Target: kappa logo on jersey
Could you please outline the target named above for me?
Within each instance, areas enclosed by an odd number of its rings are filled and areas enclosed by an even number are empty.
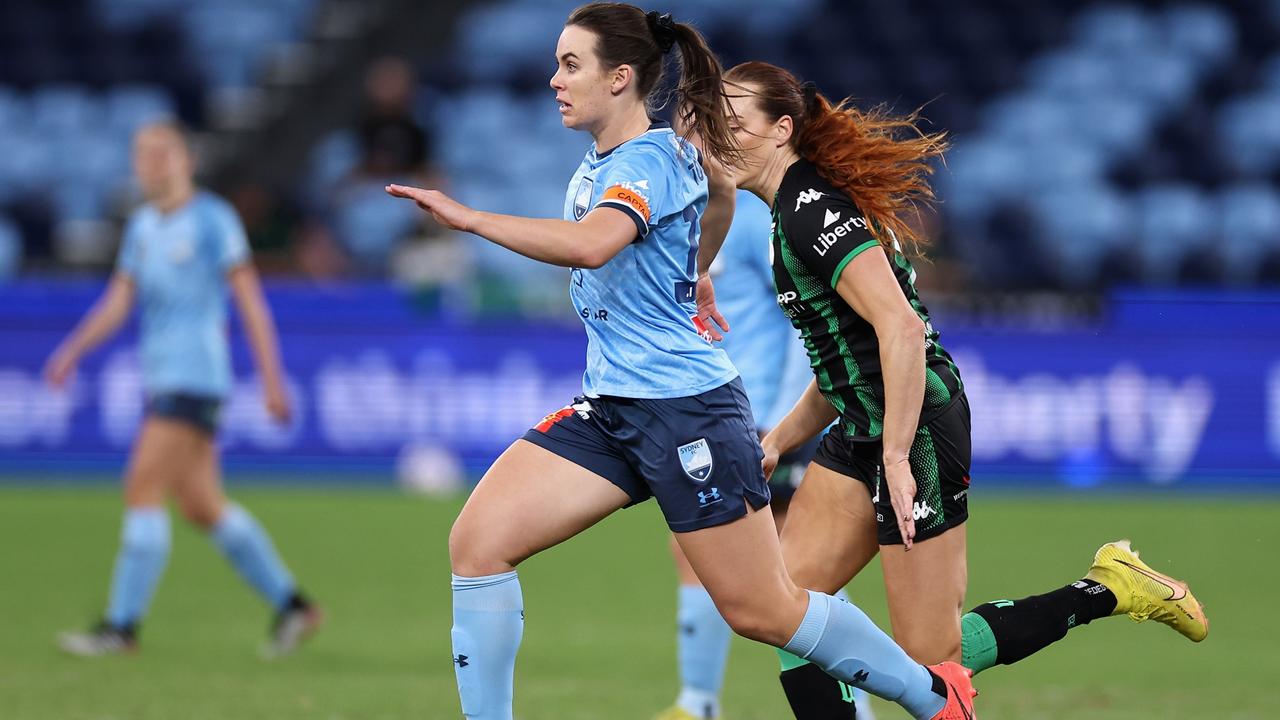
[[[825,213],[823,227],[825,228],[830,226],[839,220],[841,214],[834,212],[828,208]]]
[[[821,257],[841,239],[853,232],[853,228],[867,229],[867,223],[864,218],[855,216],[848,219],[843,223],[834,227],[829,231],[820,233],[817,242],[812,245],[813,249]],[[827,226],[835,219],[828,217]]]
[[[713,470],[713,460],[709,445],[705,438],[701,438],[693,442],[682,445],[677,448],[678,457],[685,472],[688,476],[697,482],[706,482]]]
[[[648,223],[651,215],[649,203],[639,183],[623,182],[606,189],[598,205],[622,205],[636,212],[644,222]],[[639,181],[644,183],[647,190],[647,181]]]
[[[589,177],[583,177],[580,181],[574,197],[574,214],[575,220],[581,220],[587,213],[590,208],[590,201],[593,189],[594,180]]]
[[[929,506],[927,502],[914,502],[912,514],[914,520],[921,520],[927,518],[935,512],[933,508]]]
[[[821,198],[823,193],[811,188],[801,192],[797,197],[795,208],[796,212],[804,205]]]

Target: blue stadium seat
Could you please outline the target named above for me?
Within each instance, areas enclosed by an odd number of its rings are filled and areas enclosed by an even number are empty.
[[[346,186],[336,199],[334,211],[334,229],[338,238],[360,268],[367,272],[385,274],[388,260],[396,244],[407,236],[422,219],[423,213],[414,204],[386,195],[383,182],[365,182]]]
[[[1027,77],[1028,86],[1051,97],[1067,100],[1084,98],[1113,83],[1112,64],[1107,54],[1096,50],[1075,48],[1048,52],[1034,59],[1028,64]]]
[[[34,92],[31,98],[31,119],[33,127],[44,134],[71,134],[100,122],[102,117],[101,100],[84,88],[68,85],[53,85],[41,88]]]
[[[1266,254],[1280,250],[1280,193],[1271,185],[1259,183],[1231,186],[1221,193],[1217,215],[1221,223],[1221,239],[1225,252],[1229,272],[1234,279],[1246,281],[1252,280],[1256,274],[1258,261]]]
[[[1158,31],[1148,17],[1139,9],[1130,5],[1104,5],[1089,8],[1077,17],[1075,25],[1075,38],[1079,46],[1106,53],[1129,52],[1136,48],[1154,47],[1158,41]]]
[[[1193,186],[1180,184],[1155,185],[1140,191],[1135,199],[1136,240],[1147,278],[1163,283],[1173,280],[1181,260],[1190,250],[1211,246],[1215,239],[1214,210],[1211,201]]]
[[[548,79],[554,71],[555,45],[565,19],[576,3],[552,2],[543,4],[496,4],[483,7],[468,13],[460,22],[457,30],[459,52],[467,59],[465,69],[471,81],[481,83],[507,80],[527,65],[546,68]]]
[[[1114,55],[1112,68],[1117,81],[1114,87],[1121,92],[1153,103],[1162,110],[1168,111],[1181,106],[1190,98],[1196,87],[1197,73],[1192,58],[1186,55],[1161,48],[1149,48]]]
[[[1096,144],[1080,139],[1068,136],[1057,139],[1046,137],[1022,147],[1028,170],[1025,191],[1037,193],[1059,192],[1072,187],[1092,185],[1103,180],[1108,163],[1105,149]]]
[[[1130,205],[1122,195],[1102,185],[1072,187],[1061,192],[1042,195],[1033,200],[1032,208],[1041,232],[1037,239],[1043,253],[1053,260],[1052,267],[1060,283],[1073,288],[1089,287],[1097,278],[1100,259],[1130,237],[1133,213]]]
[[[315,146],[311,154],[307,182],[307,193],[311,202],[318,207],[327,203],[329,195],[337,190],[339,185],[356,167],[360,160],[360,147],[358,138],[353,131],[340,130],[331,134]]]
[[[947,167],[939,174],[938,181],[948,211],[970,219],[985,212],[997,203],[1017,197],[1023,193],[1030,174],[1025,154],[1014,144],[990,138],[957,143],[950,154]]]
[[[1233,56],[1237,48],[1237,33],[1232,19],[1223,9],[1207,5],[1180,5],[1167,9],[1161,19],[1166,39],[1169,47],[1195,60],[1200,67],[1211,69],[1219,67]]]
[[[127,139],[111,132],[84,132],[62,140],[55,145],[51,158],[52,164],[50,171],[54,177],[71,184],[83,184],[96,190],[99,202],[107,191],[127,181],[130,174],[130,146]],[[78,202],[75,206],[77,210],[77,219],[85,219],[94,216],[83,213],[91,204]]]
[[[199,62],[209,80],[219,87],[243,87],[254,82],[265,52],[271,45],[289,39],[292,35],[289,18],[266,4],[233,4],[210,3],[193,6],[182,15],[183,27],[191,40]]]
[[[24,194],[35,192],[43,188],[55,178],[51,175],[56,145],[43,135],[31,133],[0,134],[0,197],[12,198]]]
[[[163,119],[173,119],[177,117],[177,111],[174,101],[167,91],[160,87],[143,85],[123,85],[111,89],[107,94],[105,105],[106,121],[110,130],[121,135],[128,136],[147,123]]]
[[[1237,172],[1247,177],[1255,177],[1269,174],[1280,166],[1280,93],[1273,95],[1256,95],[1236,99],[1225,104],[1219,112],[1218,123],[1218,143],[1225,156]]]
[[[26,98],[11,88],[5,87],[0,87],[0,132],[11,132],[24,130],[28,127],[30,120],[29,105]]]
[[[1074,118],[1081,136],[1096,143],[1109,153],[1115,153],[1117,159],[1126,158],[1141,152],[1153,129],[1155,111],[1151,106],[1129,95],[1121,93],[1100,93],[1081,101],[1075,107]]]
[[[55,219],[59,221],[80,220],[92,220],[105,216],[107,191],[104,185],[83,179],[71,178],[65,181],[54,183],[47,192]]]

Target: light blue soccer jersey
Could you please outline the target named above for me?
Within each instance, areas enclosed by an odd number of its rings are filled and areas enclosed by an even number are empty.
[[[134,212],[127,225],[116,268],[134,281],[141,310],[141,362],[144,387],[149,394],[176,392],[222,397],[230,390],[231,374],[227,334],[227,271],[250,258],[245,232],[237,214],[226,201],[208,192],[199,191],[187,204],[165,215],[149,204]]]
[[[793,406],[813,378],[808,359],[797,331],[777,307],[770,257],[771,209],[750,192],[741,190],[737,194],[735,214],[727,237],[711,268],[718,306],[731,328],[721,344],[740,373],[758,429],[772,429]]]
[[[696,395],[731,381],[738,373],[723,351],[702,338],[694,324],[696,265],[701,216],[708,201],[707,183],[695,149],[663,123],[655,123],[646,133],[600,155],[593,145],[569,184],[564,209],[565,220],[579,221],[595,207],[612,207],[626,213],[636,223],[637,239],[599,269],[573,269],[570,287],[570,297],[587,330],[588,342],[584,392],[588,396],[608,395],[635,398],[669,398]]]

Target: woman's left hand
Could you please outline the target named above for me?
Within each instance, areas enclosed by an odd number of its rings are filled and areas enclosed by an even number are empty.
[[[263,400],[265,408],[272,419],[279,424],[286,424],[291,418],[291,409],[288,395],[281,382],[266,382],[263,388]]]
[[[437,222],[450,229],[471,232],[478,212],[456,201],[439,191],[394,184],[385,187],[387,193],[393,196],[413,200],[421,208],[430,213]]]
[[[704,333],[710,341],[719,341],[723,339],[722,331],[729,332],[729,325],[716,306],[714,289],[710,274],[703,273],[698,276],[696,284],[696,297],[697,315],[701,326],[699,330]],[[717,324],[720,329],[716,328]]]
[[[914,501],[917,488],[908,459],[904,458],[896,462],[885,465],[885,482],[905,549],[910,550],[913,544],[915,534]]]

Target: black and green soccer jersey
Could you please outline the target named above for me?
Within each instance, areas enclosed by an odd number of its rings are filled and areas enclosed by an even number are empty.
[[[869,230],[867,220],[851,199],[820,176],[813,164],[802,158],[787,170],[774,200],[771,258],[778,305],[801,333],[820,391],[840,413],[848,439],[880,437],[884,415],[884,385],[881,370],[879,341],[871,324],[857,314],[839,295],[834,287],[847,264],[864,251],[884,252]],[[926,386],[919,424],[924,425],[942,411],[963,391],[957,367],[941,344],[914,286],[915,273],[906,257],[895,252],[891,264],[902,291],[927,328],[921,351],[926,354]]]

